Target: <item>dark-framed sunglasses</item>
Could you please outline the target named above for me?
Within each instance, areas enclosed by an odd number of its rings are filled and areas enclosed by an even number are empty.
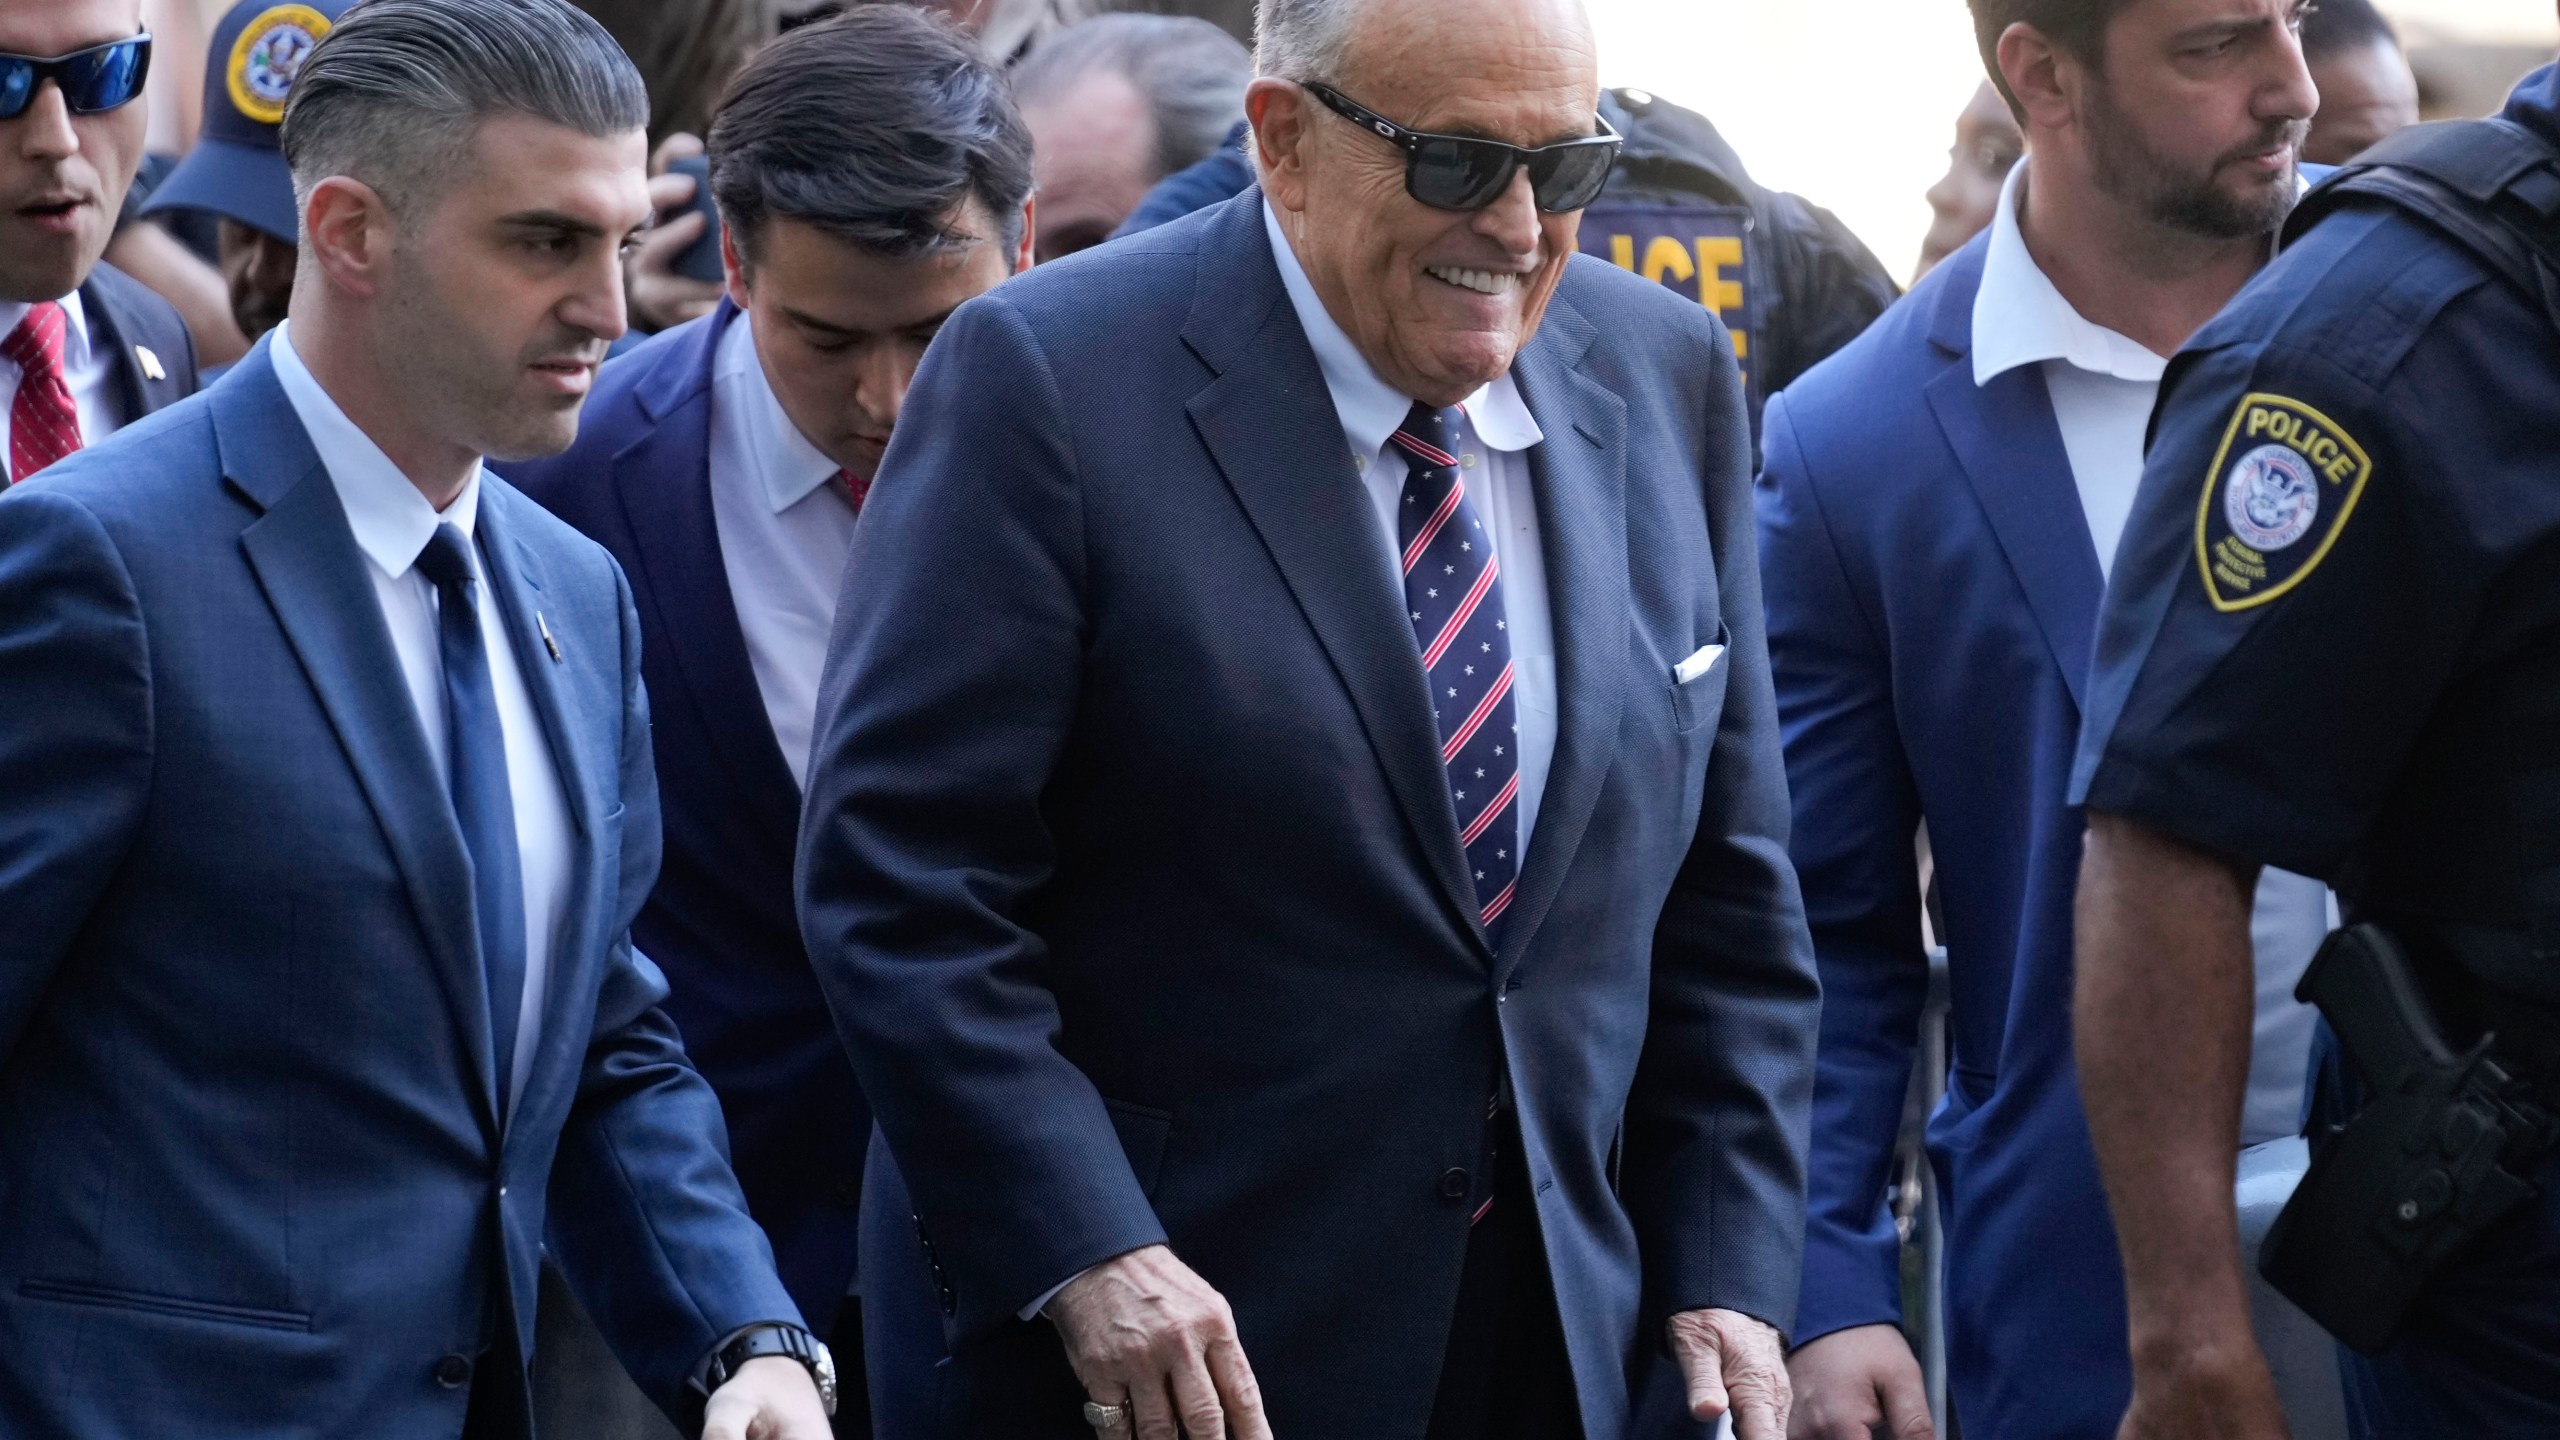
[[[1394,123],[1322,84],[1304,83],[1304,87],[1340,116],[1386,139],[1406,151],[1406,190],[1417,202],[1441,210],[1474,211],[1490,205],[1507,189],[1516,170],[1526,167],[1538,209],[1560,214],[1585,208],[1599,196],[1624,141],[1603,117],[1594,116],[1601,134],[1536,148],[1523,148],[1490,139],[1413,131]]]
[[[0,54],[0,120],[15,120],[27,111],[46,80],[58,84],[68,109],[75,114],[95,114],[117,109],[140,96],[150,68],[152,41],[147,33],[52,58]]]

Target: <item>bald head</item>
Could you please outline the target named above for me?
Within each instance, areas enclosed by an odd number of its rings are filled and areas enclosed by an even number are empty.
[[[1407,188],[1407,154],[1397,143],[1336,112],[1306,87],[1320,85],[1410,131],[1496,140],[1528,150],[1597,134],[1597,50],[1580,0],[1263,0],[1257,27],[1257,78],[1246,97],[1265,192],[1320,299],[1379,375],[1411,398],[1438,406],[1456,403],[1503,373],[1533,333],[1575,247],[1580,214],[1539,211],[1525,169],[1515,170],[1507,188],[1481,210],[1455,211],[1424,205]]]

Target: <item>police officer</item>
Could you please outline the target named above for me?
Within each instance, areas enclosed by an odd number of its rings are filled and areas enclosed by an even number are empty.
[[[1603,92],[1600,113],[1625,140],[1609,185],[1582,217],[1580,249],[1692,296],[1716,311],[1734,335],[1756,436],[1763,401],[1857,335],[1900,296],[1899,288],[1869,250],[1832,213],[1793,194],[1765,189],[1752,181],[1738,156],[1705,117],[1635,88]],[[1254,181],[1242,126],[1210,157],[1159,182],[1113,238],[1152,228],[1239,193]]]
[[[2326,213],[2190,345],[2165,382],[2143,489],[2113,572],[2074,787],[2090,818],[2079,900],[2078,1040],[2081,1081],[2124,1251],[2136,1385],[2124,1436],[2274,1438],[2285,1429],[2248,1324],[2233,1211],[2232,1160],[2250,1032],[2249,876],[2269,864],[2331,879],[2348,916],[2404,946],[2417,980],[2408,1012],[2426,1014],[2458,1054],[2480,1038],[2529,1104],[2547,1097],[2560,1028],[2560,644],[2560,335],[2548,275],[2511,265],[2397,203],[2323,205],[2316,190],[2305,211]],[[2560,1184],[2546,1148],[2518,1140],[2497,1157],[2540,1190],[2450,1255],[2373,1355],[2344,1354],[2352,1421],[2361,1436],[2560,1435]],[[2560,78],[2546,68],[2523,81],[2502,117],[2518,130],[2469,131],[2446,157],[2508,221],[2506,249],[2560,212]],[[2341,1247],[2381,1234],[2408,1254],[2473,1194],[2428,1181],[2377,1219],[2351,1215],[2335,1231]],[[2339,1119],[2387,1119],[2394,1107],[2361,1108],[2373,1076],[2342,1065],[2323,1078],[2319,1105]],[[2294,1209],[2309,1201],[2353,1126],[2318,1158]],[[2383,1277],[2340,1248],[2332,1278]],[[2517,163],[2479,164],[2498,145],[2526,152]]]
[[[194,147],[155,190],[141,212],[147,216],[190,211],[218,221],[218,259],[234,321],[252,342],[286,318],[296,272],[299,219],[290,172],[282,155],[280,137],[284,109],[302,62],[354,0],[241,0],[223,17],[208,48],[203,131]]]

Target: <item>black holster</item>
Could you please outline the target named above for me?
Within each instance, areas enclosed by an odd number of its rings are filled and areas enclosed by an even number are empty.
[[[2350,1122],[2313,1137],[2313,1163],[2263,1244],[2259,1268],[2268,1281],[2341,1341],[2366,1354],[2387,1346],[2431,1275],[2491,1226],[2539,1194],[2532,1177],[2560,1144],[2560,1120],[2543,1094],[2543,1074],[2525,1078],[2493,1032],[2455,1050],[2399,939],[2380,926],[2362,923],[2330,934],[2296,992],[2319,1007],[2369,1087],[2369,1100]]]

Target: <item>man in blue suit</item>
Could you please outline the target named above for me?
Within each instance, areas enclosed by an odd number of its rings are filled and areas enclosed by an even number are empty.
[[[2017,1440],[2108,1440],[2131,1390],[2122,1273],[2071,1064],[2072,906],[2081,824],[2066,795],[2103,580],[2140,477],[2144,429],[2167,357],[2262,265],[2299,186],[2294,157],[2315,100],[2297,46],[2299,7],[2279,0],[1973,0],[1985,63],[2027,131],[2031,159],[2011,172],[1992,229],[1952,256],[1876,327],[1768,406],[1759,514],[1773,661],[1796,817],[1793,842],[1825,989],[1797,1379],[1800,1436],[1835,1440],[1928,1432],[1920,1372],[1900,1331],[1898,1240],[1886,1196],[1928,978],[1914,840],[1924,822],[1940,891],[1953,994],[1950,1093],[1929,1127],[1949,1235],[1946,1300],[1952,1404],[1966,1432]],[[2315,881],[2274,875],[2261,897],[2262,968],[2286,992],[2325,928],[2325,894]],[[2264,1098],[2250,1117],[2255,1139],[2294,1133],[2306,1063],[2309,1012],[2280,998],[2260,1039]]]
[[[802,1328],[725,1162],[718,1108],[658,1006],[667,987],[627,934],[656,869],[658,824],[634,613],[611,558],[481,469],[482,454],[527,456],[565,446],[603,346],[623,329],[616,251],[646,214],[641,82],[604,31],[557,0],[369,0],[307,58],[284,127],[305,236],[293,317],[215,389],[69,458],[0,500],[0,854],[0,1369],[0,1432],[13,1437],[525,1437],[535,1269],[546,1237],[631,1370],[670,1413],[698,1412],[706,1437],[821,1440],[825,1354]]]
[[[733,84],[710,132],[711,183],[723,209],[729,295],[714,314],[667,331],[604,369],[575,446],[558,456],[506,468],[516,485],[616,555],[633,584],[652,699],[667,857],[633,937],[670,977],[669,1011],[726,1114],[740,1182],[802,1312],[827,1324],[849,1366],[860,1362],[859,1310],[846,1302],[855,1273],[855,1205],[872,1124],[800,939],[792,885],[793,855],[818,685],[857,515],[924,347],[954,308],[1029,263],[1030,142],[1003,81],[956,28],[906,6],[875,6],[790,32],[760,52]]]
[[[1747,481],[1750,429],[1728,336],[1696,303],[1573,251],[1577,216],[1609,174],[1590,31],[1573,0],[1363,0],[1266,6],[1249,108],[1264,185],[1192,218],[1037,269],[961,309],[925,359],[857,538],[823,692],[801,852],[808,944],[884,1137],[867,1170],[862,1267],[871,1348],[932,1356],[874,1398],[883,1436],[1414,1437],[1674,1436],[1730,1408],[1747,1440],[1782,1437],[1817,989],[1784,844],[1787,808],[1761,626]]]

